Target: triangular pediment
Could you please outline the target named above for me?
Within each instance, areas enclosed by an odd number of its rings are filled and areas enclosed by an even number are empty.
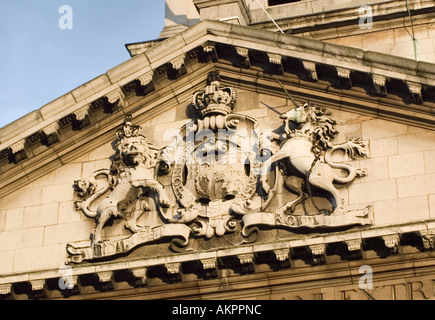
[[[328,252],[340,252],[344,260],[361,259],[364,250],[377,250],[379,256],[397,254],[404,241],[433,250],[435,168],[430,160],[435,151],[434,113],[435,65],[293,36],[211,21],[203,21],[176,36],[163,40],[106,73],[0,131],[1,148],[0,217],[14,214],[14,219],[4,223],[6,232],[19,232],[28,246],[43,247],[45,258],[30,268],[28,261],[17,261],[18,274],[38,270],[31,280],[54,279],[57,267],[66,261],[78,276],[96,275],[102,284],[113,286],[114,273],[128,272],[130,278],[145,284],[147,275],[164,274],[168,281],[178,281],[183,268],[213,279],[219,266],[235,266],[235,273],[251,273],[263,263],[277,268],[288,267],[292,256],[315,265],[326,263]],[[0,284],[24,281],[7,275]],[[212,153],[214,160],[202,158]],[[223,154],[229,162],[220,163]]]
[[[91,143],[93,148],[103,141],[107,142],[115,127],[121,125],[124,114],[132,114],[141,121],[163,112],[173,104],[188,100],[193,91],[203,82],[208,71],[215,69],[221,71],[222,82],[242,89],[289,98],[283,87],[298,101],[307,101],[328,107],[332,107],[431,129],[435,121],[430,112],[433,107],[434,73],[432,64],[326,43],[320,41],[212,21],[203,21],[178,35],[162,41],[131,59],[36,111],[3,128],[0,133],[1,160],[3,164],[2,183],[2,195],[41,177],[39,167],[45,167],[43,172],[69,162],[81,153],[83,144]]]

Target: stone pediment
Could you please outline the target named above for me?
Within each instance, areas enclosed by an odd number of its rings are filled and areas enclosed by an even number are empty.
[[[54,203],[63,216],[58,225],[48,225],[31,231],[43,233],[44,255],[57,257],[51,266],[34,267],[31,274],[20,272],[0,278],[1,294],[10,294],[13,283],[30,283],[32,293],[41,294],[60,279],[72,291],[92,277],[104,288],[114,289],[118,278],[125,276],[141,287],[151,276],[164,274],[168,281],[178,281],[184,271],[194,270],[206,279],[215,277],[218,270],[231,266],[240,274],[250,273],[266,262],[279,269],[287,267],[302,259],[312,265],[323,265],[337,252],[346,260],[360,259],[371,249],[383,257],[397,254],[409,244],[422,250],[433,250],[435,228],[433,218],[434,168],[429,160],[434,150],[432,91],[435,85],[434,65],[265,31],[208,21],[204,21],[180,34],[156,45],[31,115],[37,118],[23,123],[23,131],[12,132],[14,125],[2,129],[2,204],[15,200],[18,191],[24,202],[27,228],[47,222]],[[67,263],[73,273],[59,279],[59,261]],[[78,177],[61,176],[71,167],[77,169]],[[50,172],[56,172],[51,185],[43,185],[49,180]],[[36,199],[34,184],[43,195]],[[77,229],[64,222],[70,220],[77,224]]]
[[[1,295],[20,294],[24,292],[34,297],[56,296],[58,289],[67,296],[79,294],[83,288],[92,285],[99,291],[110,291],[122,287],[126,278],[130,287],[140,288],[160,277],[166,282],[177,282],[194,274],[211,282],[220,272],[229,268],[242,275],[256,272],[266,264],[277,270],[300,266],[300,260],[314,267],[329,263],[337,267],[334,256],[362,265],[373,250],[382,258],[397,255],[413,246],[433,251],[434,220],[422,205],[425,192],[433,194],[434,185],[426,182],[429,190],[411,190],[410,182],[420,181],[432,166],[426,162],[422,172],[419,162],[424,160],[423,153],[434,149],[432,144],[414,146],[411,140],[418,135],[430,140],[433,132],[353,113],[306,104],[293,106],[291,100],[263,94],[256,105],[251,104],[256,93],[222,85],[217,70],[207,74],[206,84],[192,93],[192,103],[184,102],[179,106],[195,108],[198,112],[191,118],[175,122],[163,121],[163,127],[174,129],[175,139],[156,147],[156,136],[143,125],[139,126],[130,115],[116,129],[109,144],[113,147],[99,150],[101,158],[108,158],[107,166],[94,167],[94,171],[82,172],[81,180],[67,181],[68,195],[74,194],[74,202],[62,197],[63,187],[47,188],[58,193],[43,201],[41,219],[46,221],[52,201],[59,201],[64,223],[68,211],[79,217],[81,230],[76,235],[61,228],[79,229],[66,223],[45,226],[46,254],[53,255],[61,267],[3,276],[0,280]],[[409,217],[410,205],[422,209]],[[74,164],[92,164],[88,156]],[[413,168],[400,167],[405,161],[413,161]],[[395,216],[390,216],[390,206],[395,206]],[[26,215],[28,228],[34,217]],[[66,250],[50,251],[63,244]],[[406,271],[419,272],[418,266]],[[24,189],[24,193],[31,194],[33,189]],[[341,272],[356,272],[353,268]],[[149,141],[144,132],[153,137]]]
[[[97,78],[9,125],[0,130],[1,192],[3,196],[24,185],[37,179],[52,168],[56,168],[80,155],[83,150],[109,141],[115,127],[122,123],[124,114],[132,114],[141,122],[165,111],[172,104],[189,98],[191,91],[204,81],[206,73],[212,69],[220,70],[223,82],[247,90],[287,97],[283,87],[297,99],[343,110],[356,112],[426,128],[434,128],[433,108],[435,77],[433,64],[311,40],[299,37],[211,21],[203,21],[183,32],[159,43]]]

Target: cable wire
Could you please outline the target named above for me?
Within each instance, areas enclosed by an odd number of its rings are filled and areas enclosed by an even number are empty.
[[[285,88],[284,86],[277,77],[278,76],[274,75],[273,76],[275,79],[280,85],[283,90],[289,98],[295,107],[297,107],[298,106],[296,102],[293,98]],[[258,0],[255,0],[261,8],[275,25],[279,30],[282,34],[286,34],[284,32],[278,25],[275,21],[261,4]]]
[[[406,0],[406,5],[410,21],[411,28],[412,34],[410,34],[406,28],[405,26],[405,29],[411,37],[413,42],[414,54],[416,62],[417,60],[417,40],[415,37],[414,29],[413,25],[413,21],[410,9],[408,0]]]

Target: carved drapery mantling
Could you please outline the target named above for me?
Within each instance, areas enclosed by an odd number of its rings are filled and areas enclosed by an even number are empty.
[[[85,247],[67,246],[69,256],[67,262],[79,263],[83,261],[106,258],[131,251],[138,246],[169,241],[172,251],[195,250],[191,243],[200,239],[207,241],[230,235],[238,239],[233,245],[255,242],[262,228],[277,228],[289,230],[325,230],[371,224],[371,204],[348,210],[333,183],[345,186],[366,173],[345,162],[332,161],[332,155],[338,149],[351,159],[367,156],[364,143],[357,139],[338,145],[333,144],[333,139],[338,132],[335,128],[335,122],[325,108],[316,107],[308,105],[298,106],[281,115],[283,125],[280,130],[260,131],[260,125],[256,119],[232,112],[237,99],[236,89],[221,86],[219,72],[212,72],[208,75],[206,88],[193,94],[192,105],[197,108],[201,116],[184,125],[173,137],[173,142],[160,150],[141,133],[141,127],[133,124],[131,116],[126,117],[123,126],[117,131],[116,149],[111,168],[97,170],[88,178],[74,183],[78,200],[75,204],[77,209],[96,221],[90,245]],[[104,237],[105,223],[110,219],[125,219],[124,226],[133,234],[125,238],[112,239]],[[300,157],[299,152],[305,157],[306,161],[292,164],[302,174],[294,177],[287,168],[291,159]],[[288,252],[275,252],[278,261],[288,260]],[[213,269],[213,263],[204,261],[204,269]],[[335,170],[345,170],[348,176],[335,175]],[[313,187],[324,191],[324,195],[313,194]],[[313,251],[313,256],[318,257],[318,249]],[[359,250],[353,244],[349,250]]]

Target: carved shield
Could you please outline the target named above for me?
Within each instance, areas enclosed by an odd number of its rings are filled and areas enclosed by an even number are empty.
[[[257,123],[254,119],[242,115],[232,114],[227,116],[225,120],[226,124],[235,123],[238,125],[230,127],[228,124],[224,130],[199,130],[194,132],[191,146],[185,141],[176,147],[175,153],[184,155],[183,159],[175,164],[172,174],[172,186],[174,194],[181,207],[194,209],[198,214],[192,215],[201,226],[196,233],[210,237],[215,233],[221,235],[228,231],[228,222],[231,218],[230,213],[230,207],[234,200],[250,199],[256,191],[258,175],[261,165],[257,151],[258,140]],[[183,133],[189,136],[185,127]]]

